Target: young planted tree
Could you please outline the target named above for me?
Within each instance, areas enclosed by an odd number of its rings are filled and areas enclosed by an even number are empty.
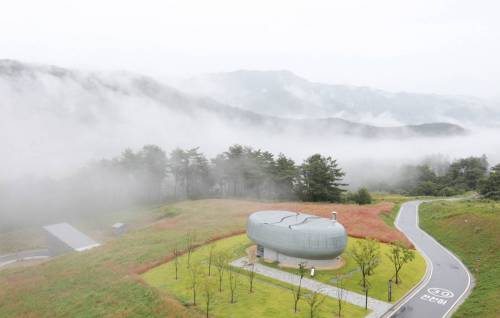
[[[215,256],[214,253],[216,245],[214,242],[213,244],[211,244],[209,248],[208,263],[208,276],[211,276],[211,270],[213,262],[214,256]]]
[[[309,318],[314,318],[318,312],[319,308],[324,301],[326,297],[326,295],[322,295],[321,293],[321,289],[318,289],[304,296],[306,300],[309,307]]]
[[[209,317],[210,308],[213,294],[213,283],[208,275],[204,280],[203,285],[203,291],[206,309],[206,318],[210,318]]]
[[[189,269],[190,265],[191,255],[195,247],[195,244],[196,236],[195,232],[190,232],[186,234],[186,236],[185,240],[187,255],[187,266]]]
[[[176,245],[173,250],[174,259],[175,271],[175,277],[176,281],[178,279],[178,275],[179,263],[180,262],[179,258],[181,254],[181,252]]]
[[[219,283],[219,292],[222,292],[222,285],[224,273],[226,269],[228,258],[226,254],[222,252],[220,252],[215,256],[214,260],[214,264],[216,268],[217,272],[216,271],[218,281]]]
[[[346,296],[347,292],[345,289],[344,279],[341,275],[337,275],[336,279],[337,295],[337,300],[338,308],[337,313],[338,317],[342,317],[342,314],[343,306]]]
[[[391,244],[390,251],[386,255],[390,260],[394,267],[395,284],[399,284],[401,281],[399,277],[399,273],[404,265],[414,260],[415,259],[415,255],[414,251],[410,249],[405,245],[401,242],[397,241]]]
[[[374,269],[379,265],[380,261],[380,248],[378,243],[374,240],[370,239],[364,240],[358,240],[355,244],[350,253],[349,253],[358,266],[360,270],[362,276],[361,285],[365,289],[369,287],[368,278],[370,276],[374,273]]]
[[[294,301],[294,311],[296,314],[297,310],[298,303],[301,297],[301,286],[303,278],[305,275],[307,270],[306,267],[306,263],[304,262],[300,262],[299,265],[298,271],[297,273],[299,277],[299,283],[297,289],[295,290]]]
[[[248,277],[249,281],[249,292],[252,293],[253,293],[253,284],[255,277],[256,272],[255,271],[255,263],[251,263],[248,265],[250,270],[249,271]]]
[[[300,300],[301,296],[301,291],[298,285],[291,284],[290,286],[290,290],[292,294],[293,298],[293,303],[294,313],[297,313],[298,309],[298,304]],[[293,280],[295,277],[293,274],[291,278]]]
[[[192,291],[193,299],[193,305],[196,305],[196,298],[199,285],[200,276],[201,272],[200,269],[199,264],[196,263],[191,265],[189,269],[190,277],[190,287]]]
[[[228,270],[228,279],[230,291],[230,303],[234,303],[235,301],[236,293],[238,285],[238,278],[239,274],[236,269],[229,267]]]

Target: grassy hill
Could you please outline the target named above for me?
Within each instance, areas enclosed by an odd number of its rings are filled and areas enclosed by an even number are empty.
[[[500,203],[491,201],[470,200],[466,201],[441,201],[423,204],[420,211],[420,226],[461,258],[476,279],[476,286],[469,297],[453,316],[458,318],[467,317],[476,317],[489,318],[498,317],[500,309],[500,224]]]
[[[101,247],[85,252],[66,255],[33,267],[7,269],[0,271],[0,317],[173,317],[197,317],[198,313],[171,298],[162,295],[144,283],[138,273],[154,266],[171,255],[173,247],[183,243],[185,232],[196,231],[197,243],[202,243],[215,238],[244,231],[248,213],[262,209],[288,209],[326,215],[329,211],[338,210],[340,222],[346,222],[349,233],[368,231],[372,237],[385,239],[402,235],[385,224],[380,218],[380,214],[388,213],[394,205],[387,202],[367,206],[302,203],[263,203],[251,201],[229,200],[199,200],[182,202],[144,210],[145,215],[155,215],[154,219],[166,216],[146,227],[135,229],[117,239],[110,239]]]

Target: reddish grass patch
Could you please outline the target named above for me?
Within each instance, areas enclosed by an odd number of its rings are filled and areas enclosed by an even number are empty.
[[[331,218],[331,212],[336,210],[338,221],[343,224],[350,236],[358,238],[371,238],[386,243],[401,241],[411,246],[412,245],[403,233],[387,225],[379,215],[391,212],[394,203],[389,202],[367,205],[320,203],[286,202],[274,203],[224,199],[210,199],[195,201],[185,201],[177,204],[179,209],[188,209],[197,213],[197,218],[193,219],[189,214],[158,221],[152,227],[162,230],[175,228],[182,224],[196,222],[196,219],[202,219],[206,222],[218,220],[214,223],[235,222],[244,226],[247,216],[254,212],[264,210],[282,210],[300,212],[316,215],[327,218]],[[130,270],[134,274],[142,274],[153,268],[173,260],[173,255],[169,254],[156,261],[135,266]],[[245,233],[244,228],[221,235],[214,236],[195,246],[196,247],[221,239]],[[187,252],[182,250],[181,254]]]
[[[211,224],[221,224],[225,222],[234,222],[243,226],[246,222],[246,218],[253,212],[264,210],[282,210],[300,212],[316,215],[327,218],[331,218],[331,212],[336,211],[339,222],[343,224],[350,236],[360,238],[372,238],[385,243],[400,241],[412,246],[412,245],[403,233],[394,228],[387,225],[380,216],[384,214],[390,213],[394,206],[393,202],[384,202],[368,205],[344,204],[292,202],[266,203],[254,201],[249,201],[225,199],[208,199],[210,200],[188,201],[177,203],[179,209],[186,209],[192,212],[196,211],[198,218],[202,218],[206,222],[211,222]],[[181,220],[178,218],[170,219],[166,219],[155,224],[156,228],[167,229],[173,228],[183,222],[197,222],[188,216],[187,218]],[[231,233],[223,237],[235,235]]]
[[[323,217],[330,218],[332,211],[336,211],[338,221],[343,224],[350,236],[361,238],[372,238],[382,242],[389,243],[397,240],[411,244],[405,235],[396,229],[388,226],[379,215],[383,213],[390,213],[395,204],[388,202],[383,202],[377,204],[367,205],[316,203],[279,203],[266,205],[264,209],[286,210],[306,213]]]

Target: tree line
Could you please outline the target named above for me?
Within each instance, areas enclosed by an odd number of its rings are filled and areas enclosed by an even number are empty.
[[[299,164],[282,153],[276,155],[270,152],[241,145],[232,145],[225,151],[210,159],[197,148],[186,149],[176,148],[168,154],[158,146],[148,144],[138,151],[126,150],[118,157],[108,160],[103,160],[95,164],[99,171],[105,170],[107,175],[115,175],[121,179],[114,190],[117,196],[136,194],[141,201],[158,201],[166,198],[183,199],[196,199],[210,197],[226,197],[285,200],[324,201],[337,202],[341,201],[345,185],[342,181],[345,174],[333,157],[313,154]]]
[[[462,158],[449,162],[438,157],[425,160],[422,164],[410,166],[406,166],[403,170],[403,178],[396,188],[400,192],[411,195],[450,196],[461,194],[470,191],[474,191],[478,192],[487,198],[496,199],[500,199],[500,165],[496,165],[490,169],[488,158],[484,155],[479,157],[473,157]]]

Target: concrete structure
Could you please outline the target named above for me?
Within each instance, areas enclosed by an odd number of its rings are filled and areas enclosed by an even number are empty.
[[[116,236],[123,234],[127,231],[127,225],[123,223],[116,223],[112,225],[112,230],[114,235],[118,235]]]
[[[81,252],[101,245],[67,223],[59,223],[42,227],[45,229],[48,249],[51,255],[54,256],[74,251]]]
[[[257,244],[257,257],[261,257],[268,261],[281,263],[283,265],[295,266],[305,261],[308,267],[333,267],[337,258],[345,249],[347,242],[347,234],[344,228],[336,219],[336,213],[332,213],[332,220],[302,213],[283,211],[259,211],[249,216],[247,227],[247,236]]]

